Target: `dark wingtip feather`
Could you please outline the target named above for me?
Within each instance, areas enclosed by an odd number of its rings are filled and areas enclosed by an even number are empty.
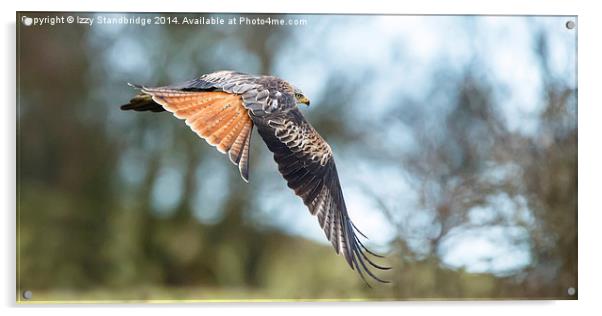
[[[131,104],[129,103],[127,104],[121,105],[120,108],[122,110],[128,110],[132,109]]]
[[[364,272],[373,279],[381,283],[390,283],[392,282],[380,278],[373,273],[366,264],[366,262],[373,267],[380,270],[390,270],[392,267],[383,266],[376,264],[368,257],[364,251],[377,257],[383,257],[373,253],[364,246],[355,233],[359,229],[347,218],[347,230],[349,239],[348,244],[351,254],[351,260],[354,264],[350,266],[359,273],[361,278],[369,285],[364,276]]]
[[[353,227],[356,232],[357,232],[365,238],[368,239],[368,238],[364,233],[360,231],[354,223],[349,218],[349,221]]]
[[[378,254],[375,253],[370,250],[361,242],[357,236],[354,236],[357,243],[367,252],[373,256],[380,258],[385,258],[385,256]]]
[[[120,106],[120,109],[125,111],[128,110],[141,111],[162,112],[166,110],[163,107],[152,100],[152,98],[148,95],[139,95],[130,100],[130,103],[126,104]]]
[[[166,110],[158,103],[154,102],[152,96],[144,91],[144,86],[130,83],[128,85],[137,89],[142,89],[143,91],[131,99],[128,104],[121,105],[120,108],[122,110],[147,111],[156,112],[162,112]]]

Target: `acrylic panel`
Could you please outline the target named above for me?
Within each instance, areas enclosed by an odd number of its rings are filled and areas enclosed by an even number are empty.
[[[577,16],[350,15],[165,13],[17,12],[17,301],[21,303],[119,302],[459,300],[508,299],[577,299]]]

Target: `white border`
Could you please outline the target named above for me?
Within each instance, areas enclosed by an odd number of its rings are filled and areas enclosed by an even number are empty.
[[[602,158],[600,152],[601,101],[599,95],[601,88],[600,47],[601,11],[597,9],[596,1],[562,1],[558,0],[536,1],[519,0],[493,1],[467,0],[463,1],[427,0],[401,2],[373,1],[352,4],[350,0],[319,1],[319,6],[312,1],[268,0],[212,1],[198,1],[174,0],[152,3],[148,0],[110,0],[79,2],[60,0],[46,2],[24,1],[4,1],[2,11],[2,30],[1,69],[5,70],[1,78],[2,97],[5,101],[2,114],[0,145],[3,150],[0,156],[1,195],[0,199],[3,203],[2,240],[0,244],[2,284],[0,290],[3,312],[26,314],[40,312],[61,315],[79,315],[83,312],[101,316],[109,312],[132,312],[131,306],[115,305],[80,310],[81,306],[58,307],[18,306],[14,303],[15,297],[15,133],[15,11],[83,11],[208,12],[274,12],[297,13],[380,13],[421,14],[519,14],[578,15],[579,115],[579,301],[461,302],[400,302],[368,303],[272,303],[163,305],[136,305],[150,315],[162,315],[169,309],[175,308],[178,314],[211,314],[215,312],[227,312],[269,315],[295,314],[302,315],[315,312],[365,314],[418,314],[505,315],[533,313],[551,315],[585,315],[601,311],[599,303],[602,263],[600,259],[600,226],[602,222],[600,202],[596,198],[600,194],[601,166]]]

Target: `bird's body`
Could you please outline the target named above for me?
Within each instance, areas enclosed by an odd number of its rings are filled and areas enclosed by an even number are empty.
[[[303,103],[309,105],[309,101],[301,91],[282,79],[271,76],[256,76],[230,71],[219,71],[179,84],[155,88],[134,86],[142,91],[127,104],[122,106],[122,110],[150,111],[157,112],[168,111],[178,118],[185,120],[186,124],[202,138],[223,153],[238,167],[242,178],[249,182],[249,148],[253,127],[257,128],[260,135],[272,153],[280,171],[289,186],[303,201],[312,215],[316,215],[323,230],[337,252],[343,255],[351,268],[357,270],[363,279],[363,271],[378,281],[384,282],[370,271],[366,263],[378,269],[388,269],[375,264],[365,253],[374,254],[364,247],[355,233],[360,233],[350,219],[347,211],[331,148],[303,116],[296,104]]]

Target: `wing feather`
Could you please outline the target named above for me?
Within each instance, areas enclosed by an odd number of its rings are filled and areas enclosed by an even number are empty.
[[[290,188],[302,199],[312,215],[315,215],[326,236],[338,254],[342,254],[351,268],[358,271],[363,280],[365,274],[380,282],[388,282],[381,279],[369,270],[369,266],[383,270],[388,268],[376,264],[365,253],[371,254],[359,240],[355,232],[360,233],[354,226],[349,217],[343,196],[335,164],[330,147],[306,120],[298,109],[293,109],[289,111],[262,116],[251,116],[258,129],[259,133],[273,154],[279,170]]]
[[[151,88],[137,87],[141,89],[142,94],[137,96],[127,105],[122,106],[122,109],[127,110],[131,109],[140,111],[149,108],[154,111],[158,105],[164,110],[171,112],[174,116],[184,121],[200,137],[206,140],[210,145],[215,146],[217,150],[228,155],[231,161],[238,166],[242,178],[248,182],[248,170],[250,137],[253,127],[253,123],[248,113],[248,109],[244,105],[241,96],[221,91],[188,91],[182,88],[170,87]]]

